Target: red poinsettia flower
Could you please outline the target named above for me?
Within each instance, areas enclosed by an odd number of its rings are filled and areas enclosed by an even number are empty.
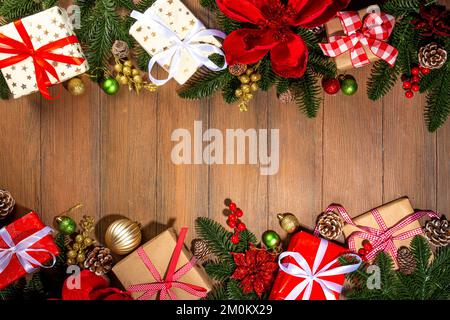
[[[226,55],[227,63],[231,65],[239,63],[244,64],[252,64],[257,62],[270,52],[272,67],[275,73],[286,78],[299,78],[304,74],[307,66],[308,55],[307,46],[300,36],[293,31],[292,27],[312,28],[323,24],[333,17],[339,11],[346,7],[350,0],[289,0],[285,3],[280,0],[217,0],[218,7],[225,15],[234,20],[255,25],[258,28],[243,28],[230,33],[224,42],[223,48]]]
[[[232,279],[240,280],[241,287],[244,293],[247,294],[254,291],[259,297],[270,289],[275,277],[275,272],[278,268],[278,264],[276,262],[276,255],[267,251],[264,249],[258,249],[253,246],[244,253],[232,253],[237,267],[232,275]]]

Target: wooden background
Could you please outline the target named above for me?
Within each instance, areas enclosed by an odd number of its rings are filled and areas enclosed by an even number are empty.
[[[225,198],[232,198],[245,212],[243,219],[249,227],[259,235],[268,228],[280,230],[275,213],[288,212],[296,213],[302,225],[312,227],[316,216],[329,204],[335,202],[344,205],[353,216],[402,196],[409,196],[415,208],[431,209],[450,214],[450,121],[435,134],[427,132],[423,118],[424,96],[418,96],[411,100],[405,99],[399,83],[394,91],[378,103],[369,101],[365,92],[366,81],[371,67],[350,72],[357,78],[361,90],[354,97],[326,96],[317,119],[308,119],[299,112],[295,105],[280,105],[274,93],[259,93],[248,112],[240,113],[238,107],[224,104],[219,95],[209,100],[190,102],[176,96],[176,83],[172,82],[159,90],[157,94],[145,93],[137,96],[124,90],[112,98],[104,94],[92,83],[83,97],[72,97],[66,91],[57,102],[46,101],[37,94],[14,101],[0,102],[0,186],[12,192],[21,208],[33,209],[42,214],[47,223],[52,223],[53,217],[77,203],[83,203],[85,208],[73,215],[77,219],[84,214],[95,216],[99,221],[97,233],[101,235],[111,220],[120,215],[139,221],[143,225],[146,240],[170,225],[193,227],[196,217],[206,216],[225,222],[222,212]],[[178,128],[188,128],[192,133],[194,120],[201,120],[207,128],[280,129],[280,170],[276,176],[261,176],[257,165],[172,165],[170,155],[173,144],[170,139],[172,131]],[[211,20],[196,0],[184,1],[204,22]],[[190,239],[195,235],[191,228]]]

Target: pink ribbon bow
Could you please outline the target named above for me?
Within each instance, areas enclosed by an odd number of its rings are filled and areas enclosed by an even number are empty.
[[[186,264],[176,271],[175,271],[181,252],[188,229],[189,228],[182,228],[175,248],[173,253],[165,279],[162,279],[159,273],[144,251],[143,247],[140,247],[137,252],[141,259],[157,282],[132,285],[128,287],[128,292],[145,292],[137,300],[146,300],[159,292],[159,300],[165,300],[169,298],[173,301],[177,299],[176,295],[172,290],[172,288],[178,288],[183,290],[194,296],[201,297],[205,297],[208,291],[204,288],[187,283],[178,281],[182,276],[192,269],[196,262],[196,258],[194,257]]]
[[[372,260],[379,252],[384,251],[390,253],[393,258],[397,259],[397,249],[394,243],[395,240],[403,240],[408,239],[423,233],[423,231],[421,227],[401,233],[396,234],[405,227],[415,221],[416,221],[425,216],[432,218],[438,218],[438,215],[432,211],[419,211],[407,216],[391,227],[387,227],[381,215],[377,209],[373,209],[371,212],[379,227],[379,229],[364,226],[356,225],[352,220],[345,209],[339,205],[331,205],[326,210],[326,212],[338,212],[346,223],[356,227],[360,230],[352,233],[347,240],[350,248],[353,252],[357,252],[355,241],[356,238],[366,239],[370,241],[373,247],[373,249],[365,255],[368,260]]]
[[[386,42],[393,30],[395,23],[395,17],[384,13],[370,13],[362,21],[357,12],[339,12],[337,15],[341,22],[345,36],[335,35],[329,37],[329,43],[319,44],[324,54],[331,57],[336,57],[348,51],[350,51],[352,65],[356,68],[364,66],[370,63],[364,47],[367,46],[374,55],[387,62],[389,65],[394,66],[398,55],[398,50]]]

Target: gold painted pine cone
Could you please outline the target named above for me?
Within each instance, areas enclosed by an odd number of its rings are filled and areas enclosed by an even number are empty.
[[[0,220],[6,218],[13,210],[15,205],[15,201],[10,192],[9,191],[0,189]]]
[[[342,234],[342,230],[344,223],[342,219],[338,213],[334,212],[325,212],[319,216],[318,223],[318,230],[321,236],[329,240],[333,240],[337,238]]]
[[[447,51],[437,43],[432,42],[420,48],[418,55],[419,62],[421,66],[431,69],[438,69],[442,67],[447,60]]]
[[[112,269],[113,263],[113,258],[110,249],[100,246],[96,246],[88,253],[86,259],[84,263],[84,268],[88,269],[98,275],[103,275],[108,273]]]
[[[449,219],[448,221],[444,215],[440,219],[436,218],[429,220],[425,223],[424,229],[424,233],[432,245],[436,247],[440,247],[447,246],[450,242],[450,224]]]

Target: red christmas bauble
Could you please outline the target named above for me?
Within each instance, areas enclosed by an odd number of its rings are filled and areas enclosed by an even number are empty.
[[[419,76],[414,75],[411,79],[412,82],[415,83],[413,82],[419,83],[421,79],[420,78]]]
[[[245,224],[241,222],[242,223],[239,223],[237,227],[238,231],[242,231],[246,230],[246,226]]]
[[[236,216],[238,217],[242,217],[243,215],[243,211],[239,208],[237,208],[235,212]]]
[[[235,203],[233,202],[232,201],[229,205],[229,209],[233,212],[235,212],[235,211],[237,207]]]
[[[411,86],[412,91],[417,92],[420,90],[420,85],[417,83],[412,84],[412,88]]]
[[[334,78],[329,78],[331,79],[323,79],[322,82],[322,86],[324,91],[328,94],[333,95],[339,92],[339,91],[341,87],[340,82],[338,79]]]
[[[421,69],[421,73],[424,75],[428,75],[431,71],[429,68],[423,67]]]
[[[410,89],[412,85],[413,84],[409,81],[407,80],[403,82],[403,88],[406,89]]]
[[[414,94],[412,91],[406,91],[405,93],[405,97],[409,99],[412,98],[413,98]]]
[[[236,221],[237,219],[237,218],[236,214],[232,213],[234,214],[230,214],[228,217],[228,220],[232,221]]]
[[[231,238],[231,242],[234,244],[238,244],[239,242],[239,234],[234,234]]]
[[[227,222],[228,226],[231,228],[235,228],[237,223],[235,222],[237,221],[233,220],[228,219]]]
[[[411,74],[416,76],[419,75],[420,71],[420,68],[418,67],[413,67],[411,70]]]

